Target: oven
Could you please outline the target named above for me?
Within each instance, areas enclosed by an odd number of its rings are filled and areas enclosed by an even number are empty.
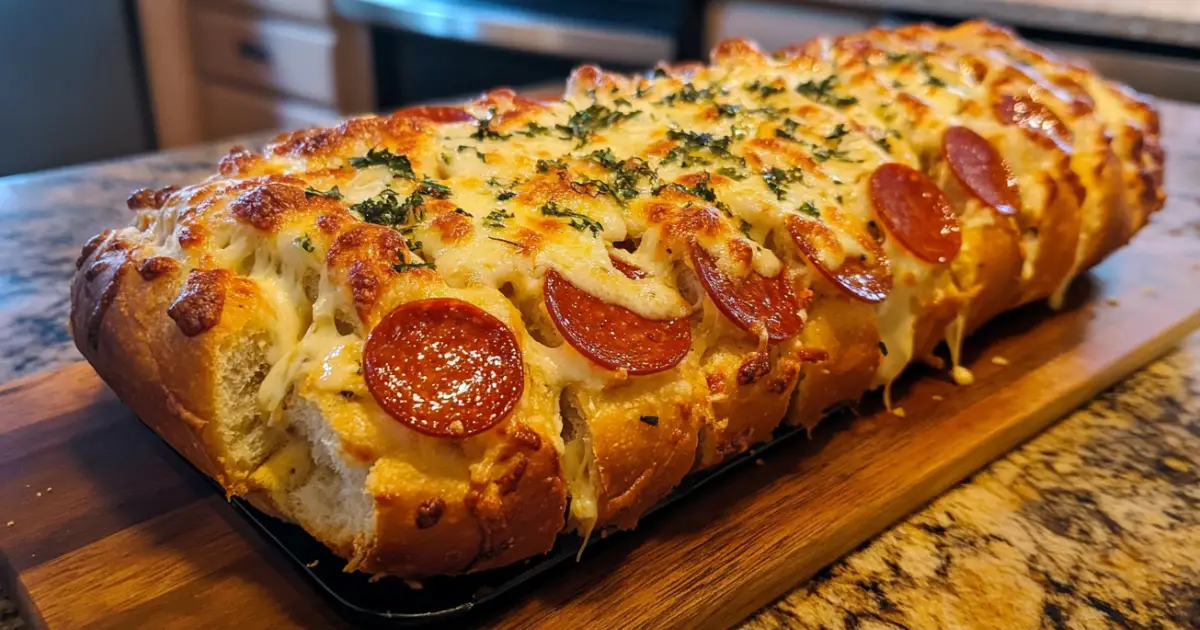
[[[344,18],[370,25],[379,109],[385,110],[413,103],[435,101],[477,92],[496,86],[527,86],[550,82],[560,84],[573,67],[592,62],[612,71],[643,71],[658,62],[696,57],[700,47],[698,39],[699,3],[692,0],[594,0],[578,2],[555,0],[474,0],[466,2],[447,0],[334,0],[335,10]]]

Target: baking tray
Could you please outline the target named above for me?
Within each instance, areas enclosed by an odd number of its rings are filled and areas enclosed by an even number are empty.
[[[572,569],[582,540],[574,534],[561,534],[551,552],[507,567],[467,575],[426,579],[415,589],[400,578],[384,578],[373,582],[367,574],[343,572],[346,562],[297,526],[267,515],[240,499],[232,498],[232,504],[268,541],[284,553],[291,563],[331,602],[341,615],[357,624],[375,627],[416,627],[475,618],[512,596],[521,587],[534,588],[538,579],[548,573]],[[806,432],[803,427],[780,427],[772,439],[714,468],[689,476],[665,498],[648,511],[643,520],[654,518],[655,513],[685,498],[709,482],[755,459],[763,453]],[[615,532],[604,538],[593,536],[579,562],[586,563],[588,558],[604,553],[609,541],[617,537],[636,534],[632,532]],[[849,414],[844,411],[830,415],[824,422],[836,422],[839,416]]]

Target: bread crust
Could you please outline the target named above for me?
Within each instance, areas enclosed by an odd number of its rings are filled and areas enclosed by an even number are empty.
[[[142,420],[206,475],[268,513],[299,524],[348,562],[347,570],[414,577],[488,570],[547,552],[561,533],[630,528],[692,471],[713,467],[767,440],[781,423],[812,428],[831,410],[893,380],[905,363],[934,358],[944,339],[955,357],[963,336],[1005,310],[1062,292],[1071,279],[1126,242],[1163,203],[1158,116],[1142,97],[1018,41],[1010,32],[979,22],[948,29],[920,26],[810,42],[771,57],[746,40],[726,41],[713,52],[713,65],[665,65],[653,77],[633,78],[583,66],[572,75],[565,103],[539,103],[499,89],[462,106],[422,107],[279,136],[259,154],[237,146],[205,183],[133,194],[134,227],[102,233],[85,245],[72,286],[71,333],[84,357]],[[511,337],[522,364],[502,366],[522,387],[480,396],[511,396],[510,410],[479,431],[435,433],[386,406],[368,383],[367,340],[397,308],[423,300],[457,301]],[[885,229],[866,185],[874,168],[894,162],[920,172],[943,192],[962,246],[949,261],[922,260],[910,240],[952,238],[920,231],[923,217],[900,214]],[[971,129],[999,154],[1022,193],[1014,208],[992,208],[951,169],[941,146],[949,128]],[[601,364],[574,344],[626,334],[655,343],[638,322],[666,320],[689,346],[661,370],[643,373]],[[613,334],[608,321],[562,320],[546,308],[549,270],[590,297],[629,310]],[[1060,121],[1049,139],[998,109],[1004,98],[1028,92]],[[450,334],[450,342],[483,356],[475,338]],[[414,371],[443,356],[405,355]]]

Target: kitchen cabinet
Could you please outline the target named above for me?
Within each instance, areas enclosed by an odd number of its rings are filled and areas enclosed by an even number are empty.
[[[254,132],[325,124],[346,116],[374,111],[376,105],[368,34],[364,26],[336,18],[327,0],[139,0],[139,6],[150,93],[161,147],[170,147]]]

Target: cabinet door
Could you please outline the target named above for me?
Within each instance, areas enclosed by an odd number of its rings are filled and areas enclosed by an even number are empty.
[[[753,0],[717,0],[709,6],[706,19],[706,44],[709,49],[723,39],[739,37],[755,40],[765,51],[772,51],[821,36],[853,33],[872,28],[884,18],[884,13],[879,11],[800,6],[796,4]]]
[[[194,24],[196,64],[202,76],[229,80],[334,107],[339,107],[336,74],[336,32],[329,26],[269,18],[238,16],[210,10],[197,10]]]
[[[336,111],[306,103],[257,94],[249,91],[209,82],[201,84],[201,108],[204,132],[207,139],[220,139],[273,130],[292,130],[337,123],[339,116]]]

